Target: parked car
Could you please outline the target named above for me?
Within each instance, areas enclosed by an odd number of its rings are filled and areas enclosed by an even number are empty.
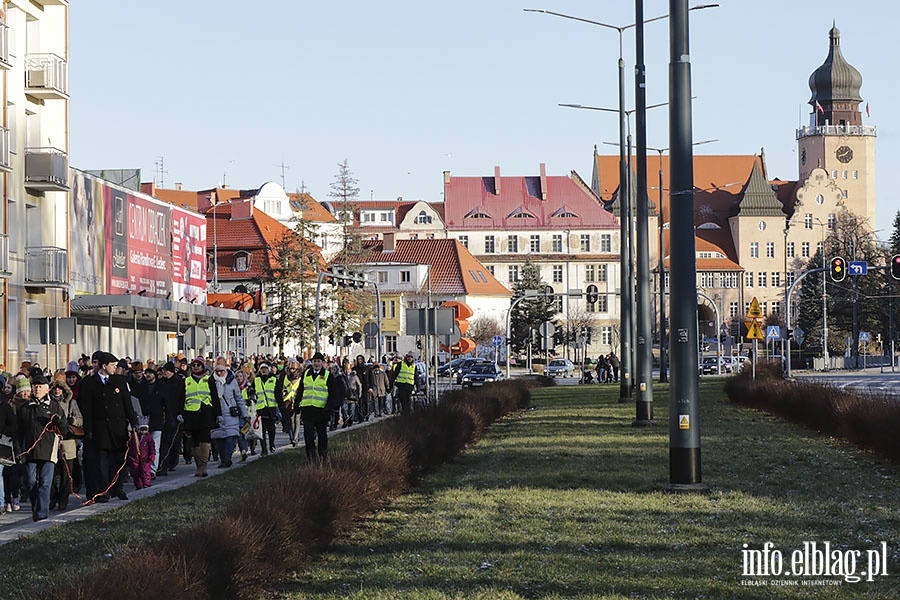
[[[482,358],[467,358],[455,370],[457,384],[461,384],[465,374],[467,374],[472,367],[480,364],[489,363],[493,364],[489,360]]]
[[[499,366],[492,362],[482,362],[471,365],[461,379],[461,383],[463,387],[477,387],[482,386],[487,383],[494,382],[502,379],[503,374]]]
[[[437,371],[439,377],[456,377],[456,383],[460,383],[462,376],[468,369],[472,365],[487,362],[490,362],[483,358],[462,357],[454,359],[438,368]]]
[[[552,359],[544,370],[544,374],[550,377],[556,377],[560,376],[565,377],[573,376],[575,373],[575,365],[569,359]]]
[[[729,373],[733,372],[734,367],[728,359],[728,357],[707,356],[702,359],[700,369],[702,374],[718,374],[719,370],[718,366],[721,365],[721,373]]]

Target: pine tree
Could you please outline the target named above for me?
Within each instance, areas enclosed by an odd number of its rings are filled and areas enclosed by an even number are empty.
[[[520,351],[526,347],[532,329],[538,329],[542,323],[550,321],[557,314],[555,299],[540,296],[535,298],[523,300],[516,305],[510,316],[510,324],[511,334],[509,342],[511,347],[516,351]],[[539,267],[532,262],[528,257],[521,270],[520,278],[513,287],[513,300],[522,296],[525,290],[532,290],[543,291],[546,286],[541,277]]]

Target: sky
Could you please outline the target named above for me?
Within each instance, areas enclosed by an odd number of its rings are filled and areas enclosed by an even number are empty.
[[[253,3],[224,0],[158,0],[153,3],[95,0],[70,4],[70,162],[78,169],[141,168],[143,180],[201,190],[224,183],[233,188],[254,189],[268,181],[283,182],[288,193],[302,189],[326,201],[340,163],[347,160],[363,199],[442,201],[443,170],[459,176],[487,176],[499,165],[503,175],[537,175],[542,162],[550,175],[566,175],[573,170],[590,182],[594,145],[603,153],[616,154],[616,114],[558,107],[563,102],[616,109],[619,36],[614,30],[522,9],[541,8],[619,26],[634,23],[634,3],[592,0],[456,0],[449,2],[410,0],[263,0]],[[900,202],[887,177],[900,161],[900,115],[891,112],[899,85],[889,59],[900,5],[886,0],[722,0],[719,7],[693,11],[690,20],[694,140],[718,140],[695,148],[696,154],[765,154],[769,177],[791,180],[799,176],[795,130],[810,119],[808,76],[826,59],[832,21],[840,28],[843,56],[864,76],[861,93],[872,114],[863,123],[877,126],[877,229],[887,238]],[[648,105],[668,101],[668,24],[662,21],[645,25]],[[667,108],[648,111],[648,146],[668,147]],[[633,108],[634,35],[631,29],[623,35],[628,110]],[[645,19],[668,13],[668,1],[645,0]]]

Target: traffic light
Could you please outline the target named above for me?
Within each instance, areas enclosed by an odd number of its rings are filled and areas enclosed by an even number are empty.
[[[352,335],[352,339],[354,343],[360,343],[362,340],[362,333],[358,332],[354,332]]]
[[[846,262],[842,257],[836,256],[831,259],[830,266],[830,271],[831,277],[834,282],[840,282],[844,280],[846,276]]]
[[[587,326],[586,329],[586,343],[591,346],[592,340],[592,326]]]
[[[554,346],[561,345],[562,341],[563,333],[561,329],[557,329],[554,331],[553,338],[553,342]]]
[[[786,329],[786,339],[788,340],[792,340],[793,338],[794,330],[792,329]]]
[[[893,255],[891,259],[891,274],[892,278],[896,280],[900,280],[900,255]]]

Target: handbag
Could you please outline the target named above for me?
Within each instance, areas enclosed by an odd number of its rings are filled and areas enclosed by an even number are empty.
[[[231,417],[240,417],[241,413],[239,407],[235,405],[236,406],[230,406],[229,409],[229,413]]]
[[[15,464],[15,455],[12,438],[6,435],[0,435],[0,465],[11,466]]]

